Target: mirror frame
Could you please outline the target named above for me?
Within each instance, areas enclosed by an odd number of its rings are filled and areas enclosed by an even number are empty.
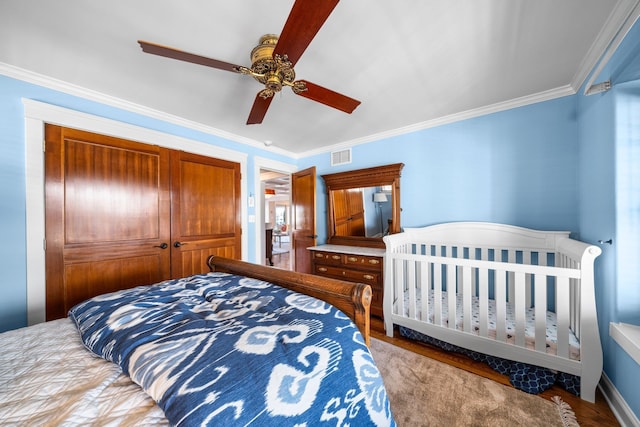
[[[355,236],[334,236],[335,225],[333,200],[330,191],[354,188],[384,186],[391,185],[392,222],[389,228],[389,235],[401,232],[400,215],[401,210],[400,203],[400,180],[403,163],[387,165],[331,174],[322,175],[326,187],[327,205],[327,244],[367,247],[385,248],[382,238]]]

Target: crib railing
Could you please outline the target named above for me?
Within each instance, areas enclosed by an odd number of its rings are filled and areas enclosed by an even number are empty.
[[[517,264],[507,262],[453,257],[456,251],[449,247],[442,250],[448,256],[422,255],[423,251],[410,244],[406,245],[395,253],[391,265],[394,285],[393,314],[404,316],[407,311],[410,318],[504,342],[508,341],[506,324],[508,307],[514,313],[515,333],[512,339],[516,346],[525,347],[526,310],[530,307],[534,308],[535,326],[534,349],[540,352],[546,352],[547,309],[552,298],[557,320],[557,356],[569,359],[569,334],[574,328],[570,319],[576,319],[574,311],[577,305],[571,299],[579,299],[580,269],[541,265]],[[478,298],[478,331],[472,331],[472,297]],[[489,307],[491,299],[495,305],[495,336],[489,335]],[[433,307],[429,307],[429,292],[433,292]],[[459,313],[462,320],[461,326],[454,321]],[[458,312],[458,298],[462,300],[461,313]],[[444,303],[449,321],[445,323],[445,314]],[[556,291],[548,292],[549,283]],[[447,296],[443,304],[442,296],[445,291]]]

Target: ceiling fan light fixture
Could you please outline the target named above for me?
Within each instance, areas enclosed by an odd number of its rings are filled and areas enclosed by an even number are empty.
[[[304,80],[296,81],[293,67],[329,16],[340,0],[325,0],[318,2],[303,0],[295,0],[290,13],[280,35],[266,34],[259,38],[258,45],[253,48],[250,55],[251,67],[242,66],[165,46],[140,40],[138,42],[145,53],[152,54],[188,62],[221,70],[234,72],[250,76],[265,86],[259,91],[253,103],[246,123],[249,125],[262,123],[276,92],[280,92],[283,86],[289,86],[295,94],[350,114],[360,103],[360,101]]]

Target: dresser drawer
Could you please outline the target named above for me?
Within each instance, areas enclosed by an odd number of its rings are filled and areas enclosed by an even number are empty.
[[[362,256],[358,255],[344,254],[344,265],[357,265],[363,267],[368,266],[377,269],[382,270],[382,258],[378,257]]]
[[[377,272],[361,271],[345,269],[338,266],[322,265],[315,265],[315,274],[329,276],[342,279],[343,280],[369,284],[376,284],[380,283],[381,275]]]
[[[327,264],[342,265],[343,263],[343,255],[338,253],[332,252],[313,252],[313,257],[315,262],[318,262],[323,264]]]

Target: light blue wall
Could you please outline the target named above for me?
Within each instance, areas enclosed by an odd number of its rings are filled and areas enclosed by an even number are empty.
[[[253,192],[254,174],[254,158],[257,156],[295,165],[294,159],[256,148],[169,123],[80,98],[0,75],[0,235],[5,240],[0,247],[0,269],[2,276],[0,283],[0,332],[26,326],[26,229],[25,206],[27,195],[25,188],[25,146],[23,97],[147,128],[248,154],[247,165],[247,175],[245,179],[247,195]],[[249,261],[255,261],[255,224],[248,223],[248,249]],[[255,208],[248,208],[247,215],[255,214]]]
[[[317,228],[320,242],[326,241],[326,198],[322,174],[394,163],[404,163],[401,181],[401,221],[403,226],[420,226],[449,221],[491,221],[544,229],[578,231],[578,206],[577,181],[578,177],[576,103],[574,95],[558,99],[356,146],[352,148],[353,163],[331,168],[329,154],[321,154],[302,159],[300,168],[316,165],[318,178]]]
[[[603,245],[603,254],[599,257],[596,272],[596,292],[599,326],[604,356],[604,371],[636,416],[640,419],[640,367],[609,335],[609,322],[623,322],[640,325],[640,190],[640,80],[629,81],[629,76],[640,76],[640,23],[637,22],[595,82],[611,80],[614,86],[610,91],[586,97],[580,90],[578,97],[580,156],[580,230],[583,237],[590,240],[613,239],[613,245]]]

